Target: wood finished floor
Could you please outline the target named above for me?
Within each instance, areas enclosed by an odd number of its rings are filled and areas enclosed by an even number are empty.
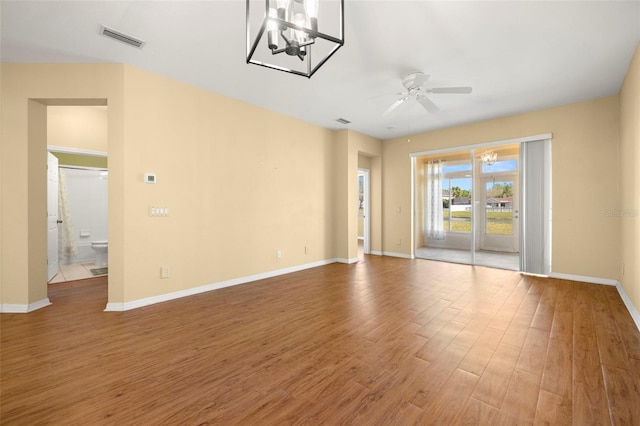
[[[614,287],[522,276],[517,272],[428,261],[369,256],[356,265],[335,264],[125,312],[102,312],[106,303],[106,277],[52,285],[49,294],[53,305],[29,314],[1,314],[1,424],[6,425],[42,424],[95,425],[99,424],[262,425],[305,424],[314,425],[507,424],[640,425],[640,336]]]

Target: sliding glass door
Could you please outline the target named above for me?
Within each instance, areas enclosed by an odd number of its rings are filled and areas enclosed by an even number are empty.
[[[415,204],[416,212],[416,257],[462,263],[472,263],[473,217],[473,167],[470,150],[440,155],[424,156],[416,160],[416,184],[418,200]]]
[[[416,157],[416,243],[415,257],[461,263],[470,263],[516,270],[520,268],[519,255],[520,247],[519,144],[513,143],[482,149],[471,149],[449,152],[437,153]]]
[[[478,145],[457,150],[450,149],[413,154],[414,168],[414,252],[416,257],[453,262],[475,264],[547,275],[551,270],[551,133],[498,143]]]
[[[479,249],[501,252],[514,253],[519,252],[519,198],[518,177],[503,178],[497,182],[495,177],[482,177],[482,192],[481,196],[482,206],[478,209],[480,226],[479,231]]]

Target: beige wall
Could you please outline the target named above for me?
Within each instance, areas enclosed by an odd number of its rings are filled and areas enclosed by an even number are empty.
[[[44,65],[3,63],[0,69],[1,93],[0,200],[0,303],[25,305],[35,303],[46,299],[46,207],[46,105],[103,105],[107,99],[109,103],[109,142],[112,158],[116,158],[113,178],[110,177],[110,207],[115,213],[122,210],[122,199],[111,195],[122,192],[122,136],[123,65]],[[113,267],[110,273],[109,296],[122,295],[123,279],[122,275],[123,261],[112,258]],[[114,222],[109,223],[111,245],[122,248],[122,222],[117,221],[119,215],[113,214]]]
[[[98,105],[96,106],[49,106],[47,109],[47,144],[55,146],[85,150],[107,152],[107,115],[108,113],[107,106]]]
[[[125,116],[125,189],[124,196],[126,301],[334,258],[333,199],[333,132],[262,109],[131,67],[126,67]],[[170,214],[165,218],[149,218],[148,206],[168,206]],[[157,173],[157,185],[142,183],[145,172]],[[170,279],[160,279],[160,266],[169,267]],[[276,250],[281,250],[282,258],[276,258]]]
[[[606,211],[618,205],[618,153],[618,96],[605,98],[420,134],[411,136],[409,143],[406,137],[383,141],[384,174],[383,193],[385,197],[383,230],[384,251],[412,254],[411,239],[411,188],[410,153],[470,145],[553,132],[552,149],[552,195],[553,199],[552,230],[552,272],[597,278],[619,279],[619,265],[618,222],[606,215]]]
[[[366,169],[370,169],[370,161],[369,157],[360,154],[359,156],[358,154],[358,168]]]
[[[28,192],[27,217],[29,229],[27,234],[28,272],[28,295],[31,302],[47,299],[47,288],[41,284],[39,277],[47,277],[47,258],[45,250],[44,262],[35,263],[30,260],[40,258],[43,253],[42,247],[43,237],[46,242],[47,226],[45,219],[46,215],[46,204],[43,212],[41,200],[46,200],[47,194],[47,187],[39,183],[47,181],[47,167],[41,165],[45,153],[42,149],[42,142],[46,140],[47,106],[35,100],[27,100],[27,107],[28,120],[27,127],[27,144],[29,171],[27,178]],[[40,167],[31,167],[37,163]],[[11,206],[8,202],[5,206]]]
[[[370,171],[370,227],[371,239],[370,244],[372,253],[381,253],[382,241],[382,199],[381,184],[382,178],[381,141],[351,130],[343,130],[338,132],[336,142],[335,172],[336,178],[335,184],[336,204],[336,249],[337,257],[342,261],[355,261],[358,256],[357,238],[358,234],[358,182],[357,178],[359,158],[363,156],[368,157],[368,163]]]
[[[620,221],[620,246],[621,260],[624,265],[624,274],[620,278],[621,283],[637,309],[640,310],[640,240],[640,106],[640,44],[639,44],[623,84],[620,94],[620,165],[619,169],[620,195],[619,208],[613,220]]]
[[[357,168],[356,160],[350,161],[349,138],[349,130],[336,131],[334,158],[334,197],[335,209],[333,218],[335,229],[335,248],[336,256],[341,262],[346,262],[350,260],[349,245],[350,221],[349,214],[350,194],[357,189],[350,187],[355,185],[350,177],[350,171],[355,163]]]
[[[108,65],[2,64],[1,235],[0,304],[30,304],[46,298],[46,136],[46,105],[108,105],[109,199],[109,302],[118,303],[335,258],[334,197],[334,132],[128,66]],[[149,217],[149,206],[167,206],[169,217]],[[157,173],[157,185],[143,184],[143,173]],[[169,267],[170,278],[160,280],[160,266]],[[282,258],[276,259],[276,250],[281,250]]]
[[[366,157],[365,163],[368,159],[368,166],[370,173],[370,244],[372,253],[376,253],[380,254],[382,251],[382,193],[381,189],[382,175],[382,144],[380,140],[355,132],[350,132],[350,139],[357,154],[356,158]],[[351,238],[352,244],[355,240],[355,249],[357,254],[357,203],[352,203],[353,211],[356,216],[356,230],[355,234],[356,238]],[[358,198],[357,171],[357,167],[354,171],[356,177],[354,191],[356,201]]]
[[[638,307],[639,302],[637,249],[638,216],[613,217],[606,213],[620,206],[633,212],[638,208],[638,56],[637,52],[620,95],[442,130],[382,142],[346,129],[336,133],[128,66],[120,65],[2,64],[0,179],[0,304],[32,304],[46,297],[45,167],[46,161],[46,105],[108,105],[110,281],[109,302],[123,302],[333,258],[351,259],[357,256],[357,176],[358,156],[367,155],[371,170],[372,250],[411,255],[411,182],[409,153],[553,132],[553,272],[590,277],[620,279]],[[165,218],[149,218],[148,206],[168,206],[171,215]],[[141,176],[148,171],[158,174],[157,185],[143,184]],[[160,266],[169,267],[170,279],[160,279]],[[620,255],[627,266],[622,277]],[[282,259],[275,258],[276,250],[282,250]]]

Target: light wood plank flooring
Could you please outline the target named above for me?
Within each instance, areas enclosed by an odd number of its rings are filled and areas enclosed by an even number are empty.
[[[335,264],[125,312],[102,312],[106,303],[106,277],[52,285],[49,292],[53,305],[29,314],[1,314],[1,424],[6,425],[45,424],[85,425],[212,424],[274,425],[299,424],[317,425],[504,424],[640,425],[640,336],[614,287],[522,276],[518,272],[438,262],[367,256],[356,265]]]

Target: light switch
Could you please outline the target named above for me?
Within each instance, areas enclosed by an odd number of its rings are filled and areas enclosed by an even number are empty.
[[[154,217],[158,217],[163,216],[165,217],[169,215],[169,211],[168,207],[163,207],[149,206],[149,216]]]

